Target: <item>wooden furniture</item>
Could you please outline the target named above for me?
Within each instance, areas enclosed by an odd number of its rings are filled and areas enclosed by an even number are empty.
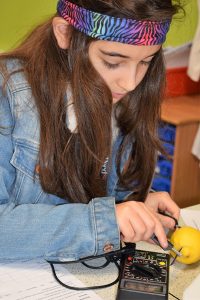
[[[171,189],[170,193],[172,197],[180,207],[184,207],[194,205],[200,203],[200,162],[191,152],[192,147],[200,122],[200,95],[191,95],[189,96],[183,96],[165,99],[162,106],[161,117],[163,121],[176,126],[175,149],[173,160],[173,168],[171,180]]]

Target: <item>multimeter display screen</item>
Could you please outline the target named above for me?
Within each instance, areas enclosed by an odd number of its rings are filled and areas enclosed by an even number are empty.
[[[125,288],[130,289],[137,291],[139,291],[151,293],[163,293],[163,286],[161,285],[156,285],[150,284],[152,285],[140,283],[139,282],[125,281],[124,286]]]

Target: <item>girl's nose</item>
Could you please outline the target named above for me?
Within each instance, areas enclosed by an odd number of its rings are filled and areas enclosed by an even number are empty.
[[[120,87],[127,92],[133,91],[136,87],[136,80],[137,68],[135,67],[133,68],[131,68],[127,70],[128,71],[121,74],[121,78],[119,82]]]

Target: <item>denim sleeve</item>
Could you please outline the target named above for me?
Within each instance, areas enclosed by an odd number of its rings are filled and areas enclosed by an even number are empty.
[[[74,204],[68,203],[60,205],[40,204],[39,203],[33,204],[29,203],[23,204],[16,204],[12,192],[15,187],[16,174],[16,170],[10,163],[13,152],[12,135],[12,129],[15,124],[12,114],[12,107],[11,94],[3,95],[0,88],[0,259],[15,259],[43,257],[48,260],[63,261],[75,260],[86,256],[103,254],[107,244],[112,245],[112,250],[119,250],[120,240],[118,226],[116,221],[115,208],[115,197],[95,198],[88,204]]]
[[[113,245],[112,251],[119,249],[119,235],[115,218],[114,207],[114,203],[113,199],[103,198],[97,198],[92,200],[89,204],[66,204],[57,206],[42,204],[26,204],[17,206],[12,202],[0,205],[0,258],[7,259],[17,259],[43,257],[48,260],[61,261],[77,260],[82,257],[103,254],[106,245]]]

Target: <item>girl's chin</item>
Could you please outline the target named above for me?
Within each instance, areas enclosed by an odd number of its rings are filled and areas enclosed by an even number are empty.
[[[113,104],[115,104],[121,100],[119,99],[113,98]]]
[[[113,103],[116,103],[121,100],[124,96],[125,95],[118,95],[120,96],[116,95],[118,96],[114,95],[113,96]]]

